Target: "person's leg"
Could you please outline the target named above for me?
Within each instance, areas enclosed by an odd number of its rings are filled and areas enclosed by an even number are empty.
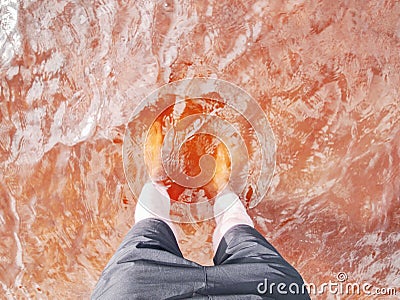
[[[92,299],[161,299],[159,297],[179,299],[179,297],[189,297],[204,288],[204,271],[202,266],[183,258],[173,231],[173,224],[168,221],[169,211],[169,199],[166,194],[162,195],[162,191],[158,191],[155,186],[146,184],[142,191],[135,212],[135,224],[129,232],[105,268],[92,294]]]
[[[148,182],[143,187],[136,206],[134,218],[135,218],[135,223],[148,218],[152,218],[159,219],[163,221],[170,227],[173,232],[175,237],[177,236],[175,226],[171,220],[170,215],[170,199],[167,191],[165,187]]]
[[[245,208],[235,193],[227,189],[216,200],[214,206],[214,214],[216,223],[216,227],[214,231],[213,238],[213,248],[215,253],[220,242],[229,229],[236,225],[242,224],[243,225],[247,225],[251,227],[255,227],[250,217],[247,213]]]
[[[304,289],[304,283],[300,275],[278,252],[254,227],[252,222],[240,200],[235,200],[234,195],[228,194],[221,199],[217,199],[214,208],[217,224],[213,242],[215,251],[214,262],[216,268],[208,270],[208,278],[215,281],[215,288],[210,294],[232,293],[253,294],[268,297],[290,299],[309,299],[308,293],[302,293]]]

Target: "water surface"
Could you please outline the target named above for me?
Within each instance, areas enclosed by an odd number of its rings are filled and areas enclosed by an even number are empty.
[[[138,103],[155,89],[166,83],[186,78],[204,76],[226,80],[240,86],[256,99],[268,117],[277,142],[276,167],[270,190],[259,205],[250,211],[257,227],[300,272],[306,281],[318,284],[335,280],[338,272],[346,272],[349,282],[369,283],[377,287],[400,287],[400,122],[400,4],[396,1],[98,1],[9,1],[1,1],[0,64],[1,72],[0,85],[0,280],[2,293],[7,298],[88,298],[103,268],[133,223],[133,213],[136,201],[125,179],[122,162],[122,143],[125,127]],[[180,227],[180,246],[187,257],[203,264],[211,264],[212,252],[211,247],[212,221]],[[319,294],[318,299],[330,298]]]

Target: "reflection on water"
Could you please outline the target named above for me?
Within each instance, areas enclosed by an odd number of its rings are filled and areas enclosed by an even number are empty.
[[[24,1],[19,4],[11,0],[1,2],[0,66],[1,72],[0,101],[0,194],[0,282],[3,293],[10,298],[87,298],[102,269],[132,224],[135,200],[127,185],[122,166],[122,143],[125,126],[138,103],[153,90],[168,82],[195,76],[207,76],[229,81],[248,91],[264,109],[275,135],[277,144],[277,165],[271,188],[262,202],[250,212],[258,228],[302,274],[306,281],[319,284],[333,280],[338,272],[346,272],[350,282],[367,282],[379,287],[399,286],[400,244],[400,111],[399,107],[400,61],[400,4],[395,1],[370,2],[317,1],[98,1],[94,3],[59,1]],[[212,221],[180,227],[180,244],[185,256],[205,264],[211,264],[211,243]]]

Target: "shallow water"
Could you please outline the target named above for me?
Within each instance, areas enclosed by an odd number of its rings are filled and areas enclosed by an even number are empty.
[[[1,94],[0,113],[0,237],[0,282],[5,298],[88,298],[103,268],[133,223],[133,213],[136,200],[128,186],[122,165],[122,145],[125,127],[140,101],[163,84],[185,78],[204,76],[226,80],[246,90],[261,106],[269,120],[277,142],[276,167],[270,189],[262,202],[250,211],[257,227],[299,271],[306,281],[317,285],[334,280],[341,271],[347,274],[347,282],[367,283],[380,288],[400,286],[400,89],[400,4],[395,1],[245,1],[133,1],[99,1],[95,3],[59,1],[21,1],[0,1],[1,24],[0,41]],[[180,226],[180,245],[184,254],[199,263],[211,264],[211,247],[212,221]],[[334,299],[335,295],[325,293],[312,298]],[[387,295],[381,299],[395,299]]]

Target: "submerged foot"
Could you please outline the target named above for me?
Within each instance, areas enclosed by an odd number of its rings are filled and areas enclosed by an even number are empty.
[[[231,165],[229,153],[226,147],[223,143],[220,143],[216,149],[215,160],[215,171],[214,175],[212,179],[204,188],[208,194],[209,198],[213,198],[224,190],[226,190],[228,187],[230,177]]]
[[[147,135],[144,146],[144,157],[148,172],[152,180],[152,181],[156,181],[162,177],[163,173],[163,168],[161,154],[161,150],[163,141],[162,128],[161,122],[157,120],[152,125]]]

